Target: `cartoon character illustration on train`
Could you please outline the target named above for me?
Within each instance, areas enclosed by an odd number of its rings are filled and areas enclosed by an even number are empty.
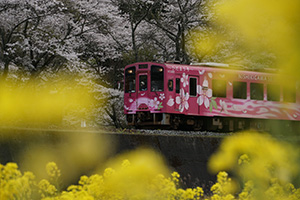
[[[124,111],[129,125],[140,127],[163,125],[174,129],[183,128],[198,130],[202,129],[209,130],[236,131],[248,128],[265,129],[265,120],[300,121],[300,108],[299,104],[300,98],[296,91],[297,85],[296,81],[292,90],[287,90],[276,82],[276,74],[269,73],[230,69],[229,65],[217,63],[203,63],[187,65],[168,63],[162,63],[144,62],[129,65],[125,67],[124,79]]]

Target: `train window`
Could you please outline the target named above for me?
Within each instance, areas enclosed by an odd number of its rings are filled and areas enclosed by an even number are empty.
[[[152,65],[151,68],[151,91],[163,91],[164,81],[164,71],[163,67],[159,66]]]
[[[264,85],[261,83],[250,83],[250,99],[255,100],[263,100],[264,98]]]
[[[169,80],[168,81],[168,87],[169,91],[173,91],[173,80],[171,79]]]
[[[180,78],[176,78],[176,93],[180,93]]]
[[[233,98],[242,99],[246,99],[247,97],[247,83],[245,82],[233,81]]]
[[[216,79],[212,80],[212,85],[213,97],[226,97],[226,81],[224,80],[219,80]]]
[[[296,88],[295,86],[293,87],[284,87],[283,90],[283,101],[286,102],[295,103],[296,101]]]
[[[197,96],[197,78],[191,78],[189,79],[190,91],[189,89],[190,96]]]
[[[135,92],[135,71],[136,71],[135,67],[130,67],[125,70],[125,93]]]
[[[267,87],[267,100],[270,101],[280,101],[280,86],[278,85],[268,84]]]
[[[147,89],[147,75],[140,75],[139,78],[139,90],[142,91],[146,91]]]

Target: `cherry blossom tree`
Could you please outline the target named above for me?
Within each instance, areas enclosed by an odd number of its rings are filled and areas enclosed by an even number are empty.
[[[73,62],[78,61],[84,50],[90,45],[99,45],[99,43],[106,43],[106,40],[102,38],[109,25],[107,21],[107,16],[102,15],[100,2],[96,0],[90,1],[56,0],[58,1],[32,0],[23,1],[17,0],[6,0],[0,3],[0,15],[2,19],[0,23],[0,32],[1,42],[0,57],[4,65],[3,76],[7,76],[9,63],[12,63],[19,67],[19,69],[33,76],[37,76],[46,69],[50,69],[56,71],[62,67],[68,62]],[[107,48],[103,47],[102,51]],[[106,44],[103,46],[109,46]]]
[[[120,0],[122,1],[116,0],[112,0],[113,4],[118,7],[119,12],[122,17],[129,23],[125,25],[125,30],[129,28],[131,39],[131,43],[134,60],[135,62],[141,60],[139,53],[140,53],[139,50],[143,48],[142,47],[145,41],[145,32],[148,32],[146,28],[147,24],[145,23],[146,19],[150,14],[152,12],[156,9],[158,1],[154,1],[132,0]]]
[[[156,10],[156,12],[152,12],[150,16],[146,19],[149,23],[154,25],[160,29],[173,43],[173,46],[175,50],[174,55],[174,59],[182,62],[183,63],[189,63],[190,58],[188,56],[186,43],[188,38],[186,37],[189,33],[189,29],[198,26],[205,26],[207,22],[206,21],[206,17],[201,13],[201,9],[205,4],[205,0],[178,0],[164,1],[162,0],[160,4],[161,8]]]

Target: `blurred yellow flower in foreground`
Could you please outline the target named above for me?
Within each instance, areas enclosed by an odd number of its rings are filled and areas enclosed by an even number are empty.
[[[0,199],[6,200],[15,199],[21,199],[23,200],[30,199],[33,192],[33,188],[35,176],[30,172],[25,172],[23,175],[18,169],[18,167],[16,163],[8,163],[5,165],[1,165],[0,163]]]
[[[266,182],[270,177],[275,177],[284,182],[288,182],[298,171],[297,159],[298,153],[289,143],[279,142],[269,135],[255,132],[243,132],[224,139],[218,152],[212,156],[208,166],[213,172],[217,172],[221,170],[231,170],[238,174],[238,175],[247,179],[258,179]],[[239,162],[243,165],[238,165]]]
[[[38,179],[49,179],[51,183],[58,187],[66,187],[70,182],[74,182],[84,172],[90,171],[96,168],[101,164],[103,164],[109,155],[114,151],[114,147],[111,141],[113,138],[108,135],[105,135],[98,131],[92,132],[85,131],[47,132],[38,133],[36,132],[31,134],[23,133],[19,134],[11,133],[10,138],[14,140],[22,140],[25,144],[16,159],[18,160],[21,170],[28,171],[32,171]],[[61,184],[58,179],[64,180],[65,181]]]
[[[234,199],[234,195],[236,191],[236,188],[234,184],[231,179],[232,178],[228,178],[228,173],[227,173],[223,171],[221,172],[219,172],[217,176],[217,183],[215,183],[211,188],[211,192],[212,190],[213,194],[211,198],[212,200],[222,199],[231,200],[229,199]]]
[[[49,162],[46,166],[46,171],[48,175],[52,178],[56,177],[60,177],[60,171],[57,166],[56,163],[52,162]]]
[[[25,83],[20,81],[16,82],[7,81],[5,82],[0,82],[1,91],[0,92],[0,122],[2,126],[22,126],[31,127],[36,126],[40,127],[45,126],[56,125],[61,126],[64,118],[67,114],[72,113],[76,118],[85,117],[89,112],[90,106],[94,104],[94,99],[91,94],[89,87],[78,84],[75,78],[62,77],[52,80],[48,80],[45,84],[38,80]]]
[[[300,189],[296,189],[293,184],[289,183],[290,177],[296,173],[296,154],[295,149],[264,134],[260,134],[252,132],[247,132],[227,137],[222,144],[219,151],[212,158],[210,162],[210,168],[216,171],[227,168],[234,176],[230,177],[226,171],[220,171],[217,176],[217,181],[211,188],[212,195],[205,195],[201,187],[181,189],[179,183],[180,175],[176,172],[170,173],[161,156],[154,151],[149,149],[140,149],[120,155],[107,163],[108,167],[93,175],[89,176],[81,176],[77,185],[68,186],[65,191],[61,191],[61,188],[55,185],[55,181],[61,181],[60,170],[54,162],[50,162],[45,166],[49,177],[41,180],[37,183],[34,175],[30,172],[21,173],[15,163],[8,163],[5,165],[0,165],[0,198],[5,200],[12,199],[19,199],[26,200],[32,199],[55,200],[94,200],[98,199],[113,200],[133,199],[142,200],[154,199],[163,200],[191,200],[195,199],[220,200],[231,200],[235,199],[244,200],[270,199],[281,200],[296,200],[300,198]],[[258,161],[263,163],[257,166]],[[263,176],[259,173],[266,173]]]
[[[191,189],[187,190],[177,190],[179,174],[174,172],[170,178],[170,172],[161,156],[152,150],[143,148],[120,156],[107,163],[112,168],[107,168],[104,172],[104,192],[102,196],[104,195],[105,199],[156,199],[174,199],[179,196],[183,199],[193,199],[200,195],[200,191]]]
[[[265,197],[272,193],[270,191],[274,190],[274,185],[278,188],[283,188],[292,181],[299,171],[298,162],[298,156],[299,154],[298,149],[285,142],[280,142],[276,140],[269,135],[261,133],[251,132],[242,132],[229,137],[225,138],[220,146],[218,151],[212,156],[209,162],[209,167],[212,172],[217,172],[223,170],[230,172],[238,180],[244,183],[241,187],[244,189],[240,195],[241,197],[245,197],[251,190],[255,191],[255,197],[263,195]],[[277,184],[270,185],[272,181]],[[218,176],[218,183],[219,179],[220,173]]]
[[[142,200],[151,199],[173,200],[178,199],[185,200],[200,199],[203,195],[203,190],[199,187],[192,189],[191,188],[183,189],[179,188],[179,181],[180,175],[176,172],[171,173],[164,163],[162,157],[152,150],[148,149],[139,149],[139,150],[127,153],[116,158],[107,164],[111,166],[104,169],[102,174],[96,174],[89,176],[81,176],[78,185],[72,185],[68,187],[66,191],[61,191],[59,187],[56,187],[53,181],[60,179],[60,171],[54,162],[51,162],[46,165],[46,170],[50,178],[49,180],[45,178],[36,183],[35,178],[31,172],[25,172],[23,176],[15,163],[8,163],[6,166],[0,165],[0,195],[1,199],[20,199],[24,200],[28,199],[59,200],[80,200],[84,199],[88,200],[101,199],[109,200],[138,199]],[[124,159],[126,157],[129,159]]]
[[[211,18],[209,31],[198,28],[192,29],[190,50],[199,59],[199,63],[204,61],[200,60],[207,55],[212,59],[217,58],[217,62],[222,62],[235,65],[254,68],[258,70],[260,65],[265,67],[279,69],[279,83],[290,89],[295,86],[293,82],[297,80],[300,74],[300,55],[300,1],[294,0],[223,0],[221,1],[209,1],[209,7],[207,14]]]

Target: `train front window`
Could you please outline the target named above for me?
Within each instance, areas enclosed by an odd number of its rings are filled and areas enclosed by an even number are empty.
[[[163,67],[159,66],[152,65],[151,68],[151,91],[163,91],[164,81],[164,71]]]
[[[135,92],[135,81],[136,83],[135,77],[136,71],[135,67],[131,67],[125,70],[125,93],[130,93]]]

